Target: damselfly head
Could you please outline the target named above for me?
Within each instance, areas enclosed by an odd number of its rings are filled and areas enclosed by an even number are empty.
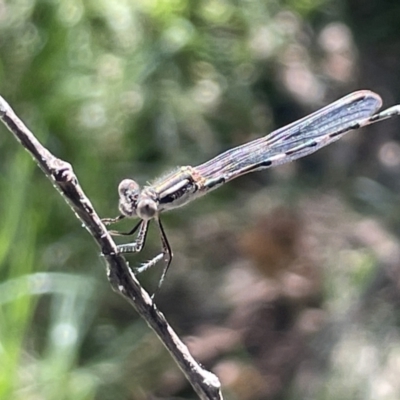
[[[137,202],[140,192],[140,188],[138,184],[134,181],[130,179],[125,179],[121,181],[118,187],[119,199],[119,208],[122,214],[128,217],[134,217],[138,214],[136,212],[137,206]]]

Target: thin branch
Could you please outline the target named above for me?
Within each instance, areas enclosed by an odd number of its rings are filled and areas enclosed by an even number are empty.
[[[68,204],[99,246],[107,264],[107,274],[113,290],[121,294],[136,310],[158,336],[177,363],[194,389],[201,399],[222,399],[219,380],[215,375],[201,367],[190,354],[186,345],[182,342],[153,302],[147,292],[143,289],[128,265],[124,257],[118,254],[116,245],[94,209],[89,199],[84,193],[70,164],[56,157],[45,148],[17,116],[5,100],[0,96],[0,117],[2,121],[26,150],[28,151]]]

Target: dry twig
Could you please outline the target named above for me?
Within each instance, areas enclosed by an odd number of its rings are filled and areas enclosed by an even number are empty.
[[[214,374],[201,367],[190,354],[187,347],[180,339],[168,323],[164,316],[157,308],[146,291],[142,287],[129,267],[124,257],[118,254],[116,245],[79,184],[78,180],[70,164],[54,156],[44,147],[18,117],[6,101],[0,96],[0,117],[2,121],[26,150],[28,151],[68,204],[99,246],[107,264],[107,275],[113,289],[120,294],[130,303],[153,330],[168,350],[179,366],[194,389],[201,399],[222,399],[219,380]]]

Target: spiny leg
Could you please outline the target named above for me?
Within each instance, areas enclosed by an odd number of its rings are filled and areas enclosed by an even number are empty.
[[[139,231],[135,241],[131,243],[119,245],[117,247],[119,253],[130,253],[139,252],[142,250],[147,234],[149,223],[150,222],[146,220],[142,220],[133,228],[131,232],[134,233],[139,227]],[[124,232],[123,235],[125,235]]]
[[[108,225],[113,224],[125,218],[125,216],[124,215],[120,215],[114,218],[103,218],[102,220],[103,224]]]
[[[139,227],[143,221],[139,221],[129,232],[121,232],[114,230],[109,230],[109,233],[113,236],[129,236],[134,234]],[[102,222],[107,226],[116,223],[125,218],[125,216],[124,215],[120,215],[114,218],[106,218],[102,219]]]
[[[118,245],[117,248],[120,253],[127,253],[140,252],[144,245],[148,230],[149,221],[142,220],[136,225],[135,225],[131,231],[127,232],[109,231],[111,235],[120,236],[133,235],[139,228],[139,231],[136,239],[134,242],[126,244]],[[164,258],[167,250],[168,252],[168,267],[171,261],[171,250],[168,243],[166,240],[164,231],[162,229],[161,233],[163,246],[162,252],[156,256],[151,260],[143,264],[139,267],[134,269],[138,274],[150,268],[156,264]],[[120,219],[116,218],[114,220],[118,221]],[[166,248],[165,243],[167,243],[167,247]]]
[[[165,260],[165,265],[157,288],[161,287],[172,260],[172,256],[173,256],[171,248],[168,241],[164,230],[160,220],[157,218],[157,223],[159,227],[161,240],[162,244],[162,252],[160,253],[152,259],[136,269],[137,272],[140,273],[152,267],[156,264],[163,259]]]
[[[145,263],[140,267],[136,268],[136,273],[140,273],[152,267],[164,258],[165,263],[159,283],[156,290],[151,297],[154,299],[157,291],[161,286],[164,280],[168,270],[171,263],[173,254],[167,238],[163,227],[160,220],[157,217],[156,221],[160,231],[160,235],[162,244],[162,252],[156,256],[151,260]]]
[[[157,217],[156,221],[160,231],[162,246],[162,254],[164,258],[165,264],[158,286],[158,290],[160,288],[164,280],[170,266],[172,260],[173,254],[166,235],[162,224],[160,219],[158,218]]]
[[[141,273],[154,266],[155,265],[164,258],[164,253],[162,252],[149,261],[144,263],[139,267],[135,268],[135,270],[137,273]]]
[[[129,236],[134,234],[138,229],[141,225],[142,224],[142,220],[141,220],[128,232],[121,232],[114,230],[110,230],[109,233],[113,236]]]

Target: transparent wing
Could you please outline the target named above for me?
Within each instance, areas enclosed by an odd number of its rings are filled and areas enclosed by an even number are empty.
[[[353,93],[303,118],[260,138],[222,153],[209,161],[195,168],[204,178],[211,179],[223,178],[228,181],[246,173],[286,163],[305,156],[337,140],[349,131],[368,124],[369,120],[383,104],[380,96],[370,91],[365,90]]]

